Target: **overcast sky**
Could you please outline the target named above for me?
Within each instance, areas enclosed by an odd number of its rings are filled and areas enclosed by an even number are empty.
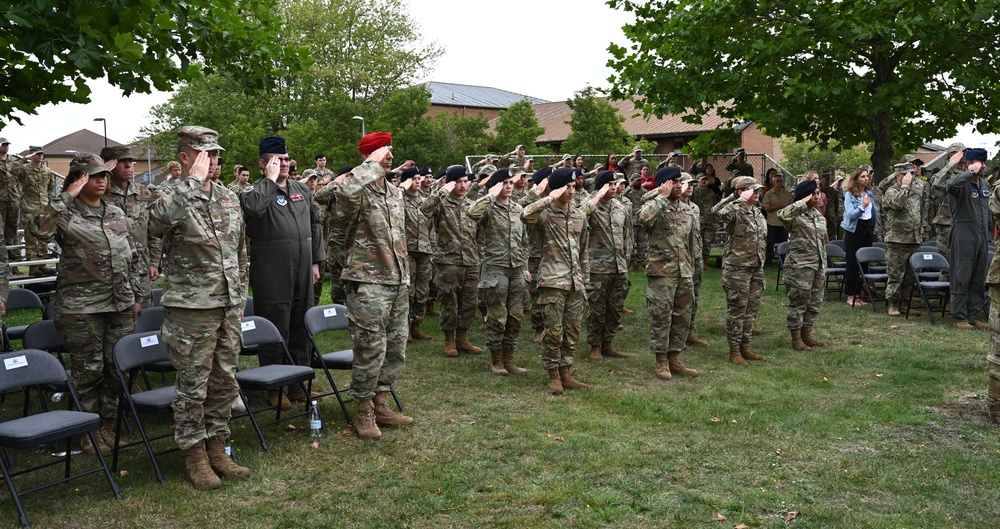
[[[494,3],[476,2],[454,3],[445,8],[440,0],[408,0],[412,18],[419,23],[419,31],[426,41],[437,41],[445,52],[425,80],[494,87],[551,101],[566,100],[585,86],[606,87],[611,70],[605,66],[609,57],[608,43],[627,44],[621,28],[630,18],[628,13],[613,10],[601,0],[508,0]],[[101,117],[106,118],[108,137],[120,142],[130,142],[148,121],[150,107],[167,101],[169,93],[140,94],[124,98],[119,90],[102,81],[92,81],[92,102],[86,105],[72,104],[48,105],[41,108],[36,116],[22,116],[23,126],[13,123],[4,126],[0,135],[12,141],[12,152],[20,152],[32,145],[42,145],[84,127],[103,135],[103,124],[92,120]],[[984,146],[994,154],[1000,135],[983,136],[973,132],[971,127],[964,127],[956,137],[968,146]],[[956,139],[948,138],[936,141],[945,145]]]

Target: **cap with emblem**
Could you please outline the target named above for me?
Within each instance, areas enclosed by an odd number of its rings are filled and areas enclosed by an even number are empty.
[[[446,183],[451,182],[455,182],[464,177],[468,177],[470,176],[464,165],[453,165],[448,168],[445,174],[445,179]]]
[[[359,143],[358,150],[362,156],[367,156],[372,153],[381,148],[392,144],[392,135],[388,132],[373,132],[364,136]]]
[[[306,169],[301,175],[301,179],[317,178],[317,174],[315,169]]]
[[[495,185],[502,182],[513,178],[508,169],[501,169],[493,172],[489,180],[486,185],[486,189],[491,189]]]
[[[815,192],[818,187],[816,180],[810,179],[797,184],[794,191],[794,201],[799,201],[811,196]]]
[[[676,166],[665,166],[657,171],[655,175],[655,185],[659,186],[668,181],[671,181],[679,178],[681,174],[681,169]]]
[[[553,190],[561,188],[575,181],[574,171],[570,168],[561,168],[552,171],[552,173],[548,178],[548,187]]]
[[[595,177],[593,182],[595,190],[599,190],[607,184],[607,183],[615,181],[615,173],[612,171],[602,171]]]
[[[633,154],[637,152],[642,152],[642,150],[641,146],[637,145],[633,148],[632,152]]]
[[[119,146],[111,146],[103,148],[100,153],[100,157],[104,160],[134,160],[135,156],[131,152],[128,146],[123,145]]]
[[[535,172],[532,176],[532,180],[533,184],[539,184],[543,179],[547,178],[551,175],[553,171],[550,165],[542,168]]]
[[[509,168],[507,169],[511,176],[519,176],[523,174],[527,174],[526,170],[522,165],[518,164],[511,164]]]
[[[98,155],[91,153],[77,153],[70,163],[70,173],[80,172],[89,175],[94,175],[107,172],[104,161]]]
[[[266,154],[288,154],[287,147],[284,139],[277,136],[271,136],[263,139],[259,142],[259,153],[262,158]]]
[[[968,162],[979,161],[985,162],[988,158],[988,154],[986,150],[981,148],[971,148],[966,151],[966,158]]]
[[[348,165],[342,167],[338,170],[336,174],[339,176],[353,171],[353,166]]]
[[[218,143],[218,133],[214,130],[208,128],[197,126],[185,126],[178,129],[178,147],[185,147],[200,151],[225,151]]]
[[[696,181],[696,180],[692,174],[686,172],[682,172],[679,180],[681,184],[688,183]]]
[[[946,153],[954,153],[961,152],[967,150],[964,144],[960,142],[956,142],[951,144],[947,147]]]
[[[734,189],[740,190],[749,188],[752,189],[762,189],[764,186],[759,183],[754,177],[744,176],[733,179],[732,184]]]
[[[904,163],[894,164],[894,169],[895,173],[900,174],[915,170],[913,164],[908,162]]]
[[[420,174],[420,169],[416,167],[411,167],[402,171],[400,178],[401,182],[408,180]]]

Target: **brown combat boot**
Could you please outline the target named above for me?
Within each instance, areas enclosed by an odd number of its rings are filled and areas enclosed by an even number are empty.
[[[901,316],[900,308],[900,304],[898,300],[890,300],[888,310],[888,316],[897,317]]]
[[[742,358],[746,360],[761,361],[766,361],[766,358],[753,352],[749,343],[745,344],[741,344],[740,349],[740,354]]]
[[[744,366],[749,365],[742,356],[741,350],[740,346],[730,346],[729,362],[740,366]]]
[[[372,399],[368,399],[358,403],[358,415],[354,425],[359,438],[363,440],[377,440],[381,438],[381,432],[375,422],[374,404]]]
[[[548,382],[546,387],[549,392],[554,395],[560,395],[564,392],[558,367],[551,367],[547,369],[549,377]]]
[[[434,306],[435,301],[427,301],[425,308],[425,314],[431,316],[440,316],[440,311],[436,310]]]
[[[560,376],[561,384],[564,389],[589,389],[590,385],[577,381],[572,378],[570,366],[559,366],[558,371]]]
[[[237,464],[225,451],[226,443],[225,436],[220,434],[213,437],[209,437],[205,442],[205,448],[210,466],[220,477],[227,479],[241,479],[249,476],[251,472],[249,468]]]
[[[96,455],[96,451],[92,443],[88,434],[81,435],[81,448],[84,453],[88,455]],[[98,445],[98,446],[103,456],[108,456],[112,454],[112,449],[104,443],[102,437],[99,432],[94,432]]]
[[[751,332],[751,335],[754,336],[760,336],[762,333],[763,332],[759,329],[755,327],[754,327]]]
[[[447,357],[458,357],[459,353],[456,347],[455,338],[455,331],[444,331],[445,338],[444,345],[444,355]]]
[[[420,323],[413,323],[410,327],[410,336],[415,340],[430,340],[434,338],[420,329]]]
[[[612,341],[608,340],[603,342],[601,348],[601,352],[604,357],[617,358],[626,358],[629,356],[622,352],[615,350],[612,345]]]
[[[1000,425],[1000,366],[990,363],[988,370],[988,384],[987,403],[989,415],[994,424]]]
[[[505,370],[511,374],[522,374],[527,373],[527,369],[515,365],[513,361],[514,349],[506,349],[502,351],[502,359]]]
[[[115,436],[114,429],[115,419],[102,419],[102,425],[97,434],[98,441],[101,442],[112,450],[113,450],[119,447],[115,443]]]
[[[812,333],[812,326],[802,326],[800,335],[802,342],[806,345],[812,347],[824,347],[826,344],[817,340],[813,338]]]
[[[688,338],[686,340],[686,345],[697,346],[709,346],[708,342],[700,338],[693,334],[689,334]]]
[[[801,334],[801,329],[791,329],[791,344],[794,350],[803,351],[808,351],[812,349],[807,344],[803,342]]]
[[[188,480],[196,490],[207,490],[220,488],[222,483],[218,476],[213,472],[210,466],[208,456],[205,447],[205,441],[203,440],[185,451],[185,458],[186,476]]]
[[[536,344],[541,344],[544,336],[544,329],[536,329],[534,333],[533,339],[533,343]]]
[[[591,346],[589,358],[591,360],[603,360],[603,356],[601,351],[603,346],[595,344]]]
[[[458,329],[456,333],[455,342],[455,346],[460,352],[470,354],[477,354],[482,353],[482,349],[469,342],[467,338],[467,330]]]
[[[280,408],[282,411],[289,410],[292,406],[291,402],[286,394],[282,394],[280,401]],[[278,394],[268,394],[268,403],[270,407],[278,407],[279,403]]]
[[[669,359],[667,353],[656,353],[655,357],[656,367],[656,376],[664,380],[670,380],[672,376],[669,365]]]
[[[491,358],[491,363],[490,370],[493,374],[501,376],[506,376],[509,374],[504,365],[501,352],[490,350]]]
[[[916,317],[922,316],[922,312],[918,310],[911,308],[911,302],[908,301],[901,303],[900,309],[903,314],[906,314],[908,310],[908,315]]]
[[[962,330],[974,330],[975,326],[965,321],[959,321],[955,322],[953,326],[957,329]]]
[[[673,375],[682,375],[695,377],[699,375],[699,371],[686,367],[679,359],[680,352],[671,352],[667,354],[668,358],[668,365],[670,370]]]
[[[377,392],[373,398],[375,424],[379,426],[404,426],[412,424],[414,422],[413,418],[396,412],[389,408],[386,404],[389,392]]]

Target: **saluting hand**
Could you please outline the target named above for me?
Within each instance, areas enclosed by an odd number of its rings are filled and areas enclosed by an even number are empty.
[[[452,181],[444,184],[441,188],[446,194],[450,194],[455,188],[457,184],[457,181]]]
[[[657,189],[658,193],[665,198],[669,197],[672,191],[673,185],[673,180],[669,180],[661,184]]]
[[[199,151],[192,164],[189,174],[196,177],[204,183],[208,179],[210,163],[209,155],[207,151]]]
[[[489,194],[496,199],[501,192],[505,183],[501,181],[495,184],[489,189]]]
[[[265,177],[273,182],[276,182],[279,176],[280,172],[280,155],[273,155],[270,159],[266,164],[264,170]]]
[[[557,199],[562,196],[566,192],[570,185],[567,185],[551,191],[549,194],[550,197]]]
[[[539,183],[534,186],[534,191],[538,196],[543,197],[547,195],[549,190],[548,187],[548,177],[542,179]]]
[[[413,178],[409,178],[401,183],[400,187],[405,191],[409,190],[413,185],[414,181],[414,179]]]
[[[739,193],[739,196],[745,200],[749,200],[749,198],[753,195],[755,191],[749,188],[748,188],[743,191]]]
[[[392,149],[391,144],[378,149],[369,155],[366,161],[376,161],[384,170],[388,171],[391,166],[391,163],[393,159],[392,154]]]
[[[591,202],[598,202],[602,200],[602,199],[607,193],[610,186],[606,184],[599,189],[594,195]]]
[[[106,170],[111,171],[116,167],[118,163],[118,159],[113,159],[105,161],[105,166]]]
[[[74,198],[75,198],[79,195],[83,188],[89,180],[89,174],[83,174],[79,179],[75,181],[68,187],[66,191]]]

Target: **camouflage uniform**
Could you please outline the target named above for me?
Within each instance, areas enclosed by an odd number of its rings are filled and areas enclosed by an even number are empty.
[[[624,174],[630,181],[634,175],[639,175],[642,165],[648,165],[652,171],[653,167],[649,162],[649,161],[641,157],[637,160],[632,155],[628,155],[624,160],[619,162],[619,166],[620,172]]]
[[[989,314],[988,318],[989,332],[989,352],[987,356],[988,386],[987,404],[990,416],[995,423],[1000,424],[1000,254],[995,254],[988,268],[986,280],[989,290]],[[989,209],[995,223],[1000,222],[1000,193],[992,192],[989,201]]]
[[[754,324],[759,313],[764,287],[763,265],[765,256],[767,227],[765,219],[759,208],[747,206],[747,201],[734,192],[719,202],[712,210],[723,222],[729,238],[723,250],[723,269],[722,284],[726,293],[727,303],[726,336],[730,348],[750,343]]]
[[[435,227],[438,238],[434,256],[434,281],[438,290],[438,298],[441,303],[441,331],[467,331],[475,319],[478,300],[478,286],[480,278],[480,259],[476,241],[477,224],[467,212],[471,202],[465,198],[456,199],[444,191],[440,190],[428,197],[421,206],[421,210]]]
[[[726,171],[730,172],[734,170],[738,170],[740,176],[754,177],[754,170],[752,166],[745,161],[739,161],[739,156],[734,156],[727,164],[725,167]]]
[[[529,204],[522,213],[522,219],[528,226],[537,226],[541,251],[541,260],[539,265],[538,294],[536,302],[541,308],[544,321],[544,335],[542,343],[542,360],[547,370],[572,365],[574,353],[579,340],[586,297],[586,284],[588,259],[587,244],[588,230],[586,216],[583,211],[568,206],[565,210],[555,205],[553,197],[546,197]]]
[[[825,195],[827,203],[823,214],[826,223],[828,240],[843,240],[843,233],[840,228],[840,224],[843,219],[844,197],[843,191],[836,188],[831,185],[821,187],[821,192]]]
[[[330,276],[331,287],[330,292],[332,303],[346,304],[346,293],[342,276],[346,255],[347,221],[341,215],[336,205],[336,198],[339,192],[340,184],[332,182],[316,192],[315,199],[321,209],[326,209],[330,227],[328,232],[326,249],[327,261],[326,271]]]
[[[515,350],[523,318],[525,297],[527,290],[525,273],[527,263],[528,243],[527,230],[521,219],[523,208],[508,198],[508,205],[502,204],[488,194],[468,207],[468,216],[480,225],[480,231],[484,236],[485,243],[482,247],[482,272],[478,286],[480,297],[487,304],[486,345],[493,354]]]
[[[201,191],[201,178],[190,176],[184,179],[174,180],[158,189],[159,197],[150,207],[150,235],[162,238],[165,253],[164,265],[170,272],[166,275],[161,302],[165,309],[162,336],[172,363],[177,370],[173,408],[176,427],[175,440],[182,451],[191,449],[203,440],[220,435],[228,436],[231,407],[239,393],[235,377],[241,337],[240,312],[246,302],[248,263],[240,204],[237,196],[215,181],[208,191]],[[214,143],[214,136],[198,141]]]
[[[29,221],[27,228],[42,243],[55,239],[63,250],[58,271],[54,311],[55,326],[64,333],[71,355],[71,377],[84,411],[99,413],[104,420],[116,418],[121,387],[113,366],[113,347],[116,341],[134,330],[136,294],[142,288],[134,271],[140,259],[133,246],[127,218],[119,208],[103,200],[101,207],[89,207],[65,192],[45,206],[43,210]]]
[[[692,206],[679,199],[671,200],[657,193],[655,197],[646,202],[639,211],[638,223],[650,232],[650,245],[649,261],[645,269],[648,280],[646,300],[650,318],[650,351],[657,355],[682,352],[690,331],[691,311],[694,298],[693,288],[694,260],[691,252],[696,249],[695,237],[698,230]]]
[[[813,326],[823,301],[825,293],[827,256],[825,242],[827,231],[826,219],[819,211],[806,205],[806,200],[800,200],[776,212],[778,217],[789,231],[789,252],[785,258],[784,276],[789,302],[787,310],[788,329],[795,330]]]
[[[628,266],[634,239],[631,209],[618,200],[612,200],[594,205],[588,202],[584,207],[584,212],[588,214],[588,236],[587,247],[590,271],[587,292],[590,309],[588,324],[588,343],[593,348],[612,342],[620,324],[624,308],[624,303],[629,291]]]
[[[22,226],[26,226],[29,221],[44,210],[49,203],[51,198],[55,196],[58,184],[57,177],[47,166],[36,167],[30,162],[17,166],[15,173],[19,181],[21,192],[20,208]],[[30,260],[46,259],[48,253],[47,245],[29,232],[25,230],[25,259]]]
[[[716,216],[712,213],[712,209],[719,200],[715,192],[709,187],[695,189],[690,199],[691,203],[697,206],[700,214],[699,225],[702,247],[702,257],[703,261],[707,261],[710,255],[716,229]]]
[[[895,302],[906,302],[910,300],[914,277],[909,264],[909,258],[912,253],[919,251],[926,228],[926,216],[923,210],[925,203],[925,183],[915,176],[911,184],[903,185],[896,177],[890,176],[893,181],[884,192],[880,218],[884,219],[886,249],[886,261],[888,278],[886,290],[886,297]]]
[[[409,302],[410,309],[409,322],[411,326],[419,326],[424,319],[426,306],[429,296],[430,283],[433,276],[433,255],[434,247],[431,241],[431,223],[419,208],[424,201],[424,197],[419,193],[414,196],[404,192],[403,196],[405,204],[407,249],[410,269]]]
[[[354,358],[350,391],[352,400],[359,403],[372,399],[376,393],[388,392],[405,365],[405,352],[408,333],[409,295],[409,270],[405,230],[405,209],[402,190],[390,184],[383,178],[386,173],[376,161],[367,161],[353,169],[351,174],[339,187],[336,194],[337,215],[346,221],[345,257],[342,278],[345,283],[350,330],[354,346]]]
[[[17,176],[16,167],[24,161],[12,155],[0,159],[0,228],[6,244],[12,245],[17,243],[17,232],[19,219],[21,191]],[[15,260],[20,257],[12,250],[8,255],[11,260]]]
[[[248,182],[245,186],[241,186],[238,180],[231,183],[226,188],[231,191],[238,196],[247,190],[252,188],[252,185]]]
[[[649,243],[649,235],[646,229],[638,225],[634,225],[634,242],[631,260],[634,263],[641,263],[646,261]],[[637,187],[630,186],[625,192],[623,198],[631,201],[632,213],[632,217],[634,224],[638,224],[638,213],[643,204],[643,196],[647,193],[641,186]]]
[[[149,272],[150,264],[158,264],[160,259],[161,251],[159,239],[149,237],[148,224],[148,214],[149,206],[155,199],[157,195],[146,186],[137,184],[129,181],[125,189],[118,187],[109,178],[105,198],[108,202],[117,206],[124,211],[126,216],[130,221],[130,230],[135,244],[134,249],[138,254],[139,263],[135,270],[139,276],[142,289],[137,295],[137,299],[145,306],[152,306],[151,287]]]
[[[689,338],[695,335],[695,325],[701,286],[703,278],[705,259],[704,242],[702,238],[703,233],[699,228],[701,225],[701,212],[699,206],[693,203],[689,200],[681,200],[690,207],[694,222],[694,246],[691,251],[694,267],[692,280],[693,292],[693,300],[691,308],[691,315],[689,329]]]
[[[541,248],[540,231],[536,226],[531,225],[527,227],[528,243],[528,270],[530,277],[527,290],[531,301],[530,316],[532,328],[535,333],[543,332],[544,327],[544,319],[540,305],[537,301],[538,297],[538,287],[540,276]],[[529,188],[519,203],[523,208],[540,199],[533,188]]]

